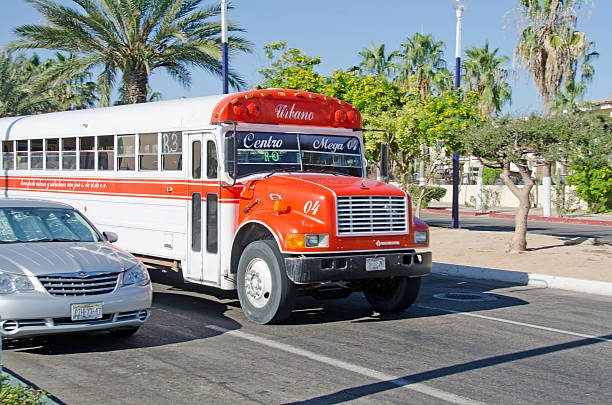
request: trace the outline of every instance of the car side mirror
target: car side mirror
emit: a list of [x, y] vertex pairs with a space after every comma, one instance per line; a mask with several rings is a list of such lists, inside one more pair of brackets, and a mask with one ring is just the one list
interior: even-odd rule
[[112, 232], [103, 232], [103, 235], [109, 243], [113, 243], [117, 241], [118, 240], [118, 236], [116, 233]]

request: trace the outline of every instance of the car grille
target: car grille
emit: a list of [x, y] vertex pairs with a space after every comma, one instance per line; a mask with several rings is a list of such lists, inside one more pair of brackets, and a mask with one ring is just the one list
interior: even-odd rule
[[105, 294], [114, 291], [120, 272], [87, 272], [84, 276], [78, 275], [81, 273], [41, 275], [38, 278], [48, 292], [55, 296], [84, 296]]
[[337, 207], [338, 235], [345, 235], [367, 233], [374, 233], [407, 232], [407, 200], [405, 196], [339, 196], [337, 199]]

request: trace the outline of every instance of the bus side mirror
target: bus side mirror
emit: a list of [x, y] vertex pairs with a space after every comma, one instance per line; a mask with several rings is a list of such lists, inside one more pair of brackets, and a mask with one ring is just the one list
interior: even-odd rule
[[232, 179], [236, 179], [236, 153], [237, 155], [236, 146], [236, 134], [234, 130], [231, 134], [226, 134], [225, 141], [225, 169]]
[[383, 182], [387, 183], [389, 179], [389, 162], [388, 157], [389, 143], [382, 143], [380, 153], [380, 176]]

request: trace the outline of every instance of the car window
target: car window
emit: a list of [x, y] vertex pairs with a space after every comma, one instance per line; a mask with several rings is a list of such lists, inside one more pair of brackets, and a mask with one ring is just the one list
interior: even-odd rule
[[5, 208], [0, 210], [0, 241], [5, 243], [14, 242], [59, 241], [78, 241], [91, 242], [100, 240], [98, 234], [78, 212], [68, 209], [28, 208]]

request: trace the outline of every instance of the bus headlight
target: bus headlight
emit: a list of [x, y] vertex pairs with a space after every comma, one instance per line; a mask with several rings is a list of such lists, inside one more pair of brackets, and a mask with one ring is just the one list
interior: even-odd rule
[[428, 243], [428, 231], [415, 231], [414, 234], [414, 239], [416, 244], [423, 244]]
[[286, 243], [287, 247], [295, 249], [302, 248], [325, 248], [329, 246], [329, 234], [288, 234], [286, 239]]

